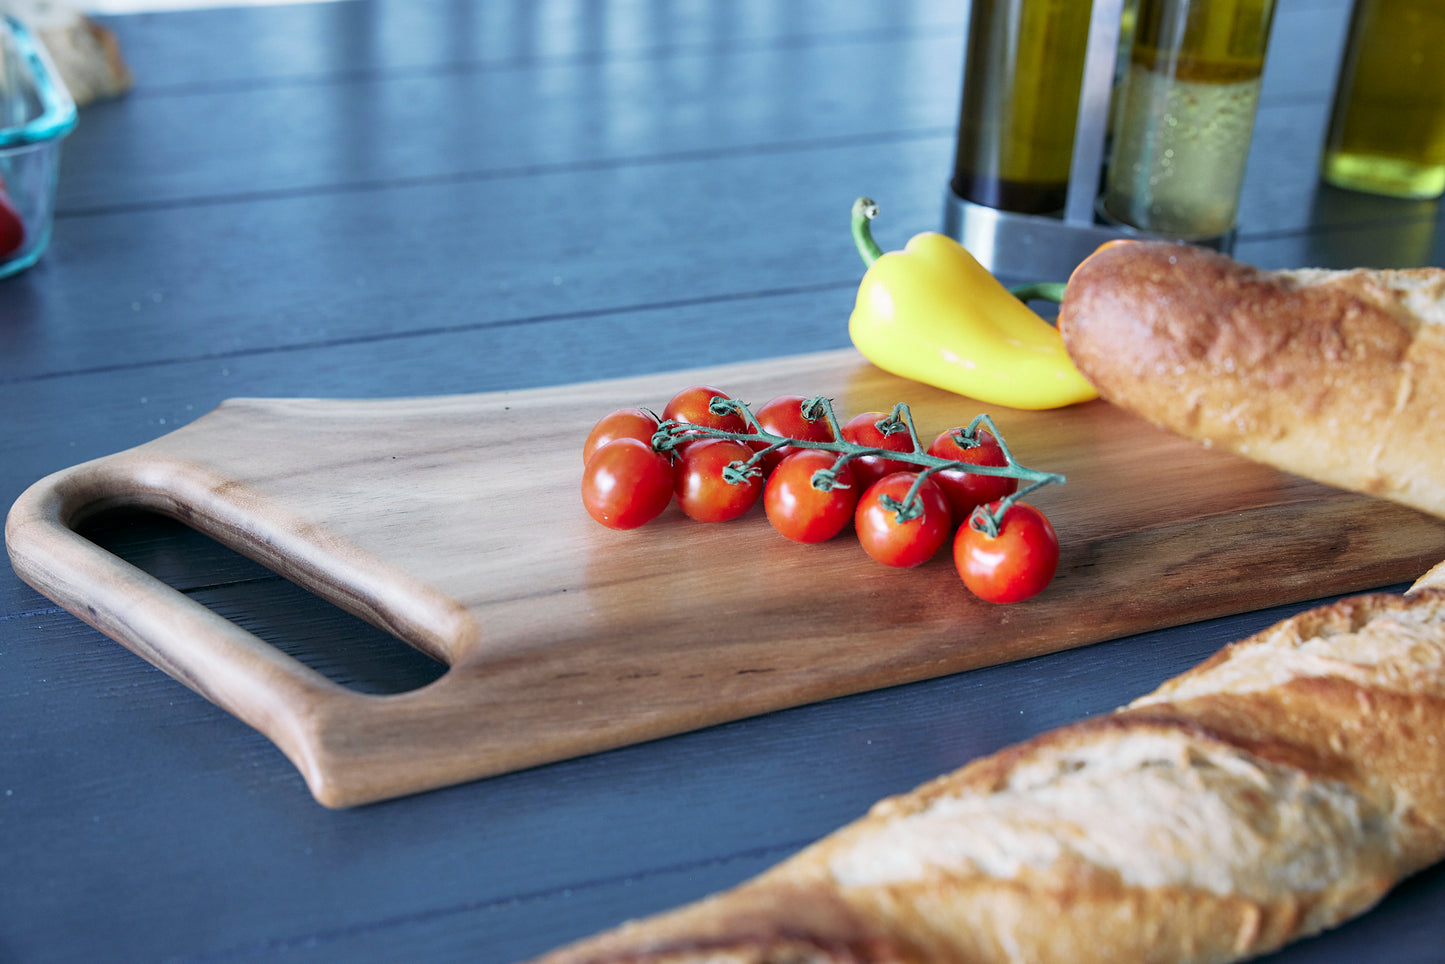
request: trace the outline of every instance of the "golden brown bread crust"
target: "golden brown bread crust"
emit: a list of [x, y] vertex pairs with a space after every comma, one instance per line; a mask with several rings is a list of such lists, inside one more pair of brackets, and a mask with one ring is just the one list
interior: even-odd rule
[[1117, 712], [1042, 734], [875, 806], [869, 814], [732, 891], [664, 915], [633, 923], [543, 958], [549, 964], [620, 962], [773, 962], [1236, 961], [1264, 953], [1365, 911], [1400, 879], [1445, 855], [1445, 590], [1425, 589], [1407, 596], [1365, 595], [1306, 612], [1238, 643]]
[[1411, 590], [1416, 591], [1429, 587], [1445, 588], [1445, 561], [1441, 561], [1423, 575], [1412, 585]]
[[1071, 357], [1104, 398], [1170, 430], [1321, 482], [1389, 498], [1445, 517], [1445, 319], [1445, 269], [1263, 272], [1206, 249], [1162, 242], [1133, 242], [1107, 245], [1081, 264], [1069, 281], [1058, 324]]

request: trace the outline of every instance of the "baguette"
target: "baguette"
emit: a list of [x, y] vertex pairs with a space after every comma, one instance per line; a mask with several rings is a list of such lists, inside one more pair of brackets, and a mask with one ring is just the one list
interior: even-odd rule
[[1445, 590], [1427, 588], [1407, 595], [1364, 595], [1307, 611], [1238, 643], [1120, 710], [1040, 735], [873, 807], [867, 815], [737, 888], [674, 912], [633, 923], [540, 959], [547, 964], [622, 962], [1002, 962], [1237, 961], [1258, 955], [1362, 913], [1403, 877], [1444, 857], [1445, 853]]
[[1164, 428], [1313, 480], [1398, 501], [1438, 516], [1445, 516], [1445, 269], [1262, 271], [1210, 250], [1163, 242], [1108, 244], [1078, 266], [1068, 283], [1058, 325], [1071, 358], [1104, 398]]

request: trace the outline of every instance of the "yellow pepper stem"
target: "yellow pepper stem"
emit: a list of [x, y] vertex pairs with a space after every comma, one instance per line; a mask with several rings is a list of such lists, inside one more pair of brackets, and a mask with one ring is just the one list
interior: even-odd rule
[[855, 245], [865, 265], [870, 267], [884, 252], [872, 237], [870, 223], [879, 213], [877, 204], [869, 197], [860, 197], [854, 203], [851, 216], [852, 232]]
[[[852, 235], [857, 249], [866, 266], [871, 267], [884, 252], [871, 235], [871, 222], [879, 213], [878, 203], [867, 197], [860, 197], [854, 203], [851, 214]], [[1066, 285], [1060, 282], [1034, 282], [1007, 289], [1020, 300], [1026, 302], [1034, 300], [1048, 301], [1056, 304], [1062, 302]]]

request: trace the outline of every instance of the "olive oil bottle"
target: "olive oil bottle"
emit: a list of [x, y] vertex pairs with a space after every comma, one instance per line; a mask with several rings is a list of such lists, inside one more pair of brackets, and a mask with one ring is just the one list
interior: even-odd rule
[[1012, 212], [1036, 214], [1061, 210], [1067, 195], [1081, 85], [1093, 0], [972, 0], [965, 58], [960, 122], [952, 186], [958, 197], [986, 206]]
[[1227, 235], [1235, 226], [1240, 191], [1251, 141], [1275, 0], [1140, 0], [1127, 69], [1120, 83], [1112, 149], [1107, 172], [1103, 209], [1113, 219], [1151, 233], [1187, 240], [1205, 240]]
[[1403, 198], [1433, 198], [1445, 193], [1445, 59], [1440, 50], [1445, 41], [1445, 3], [1440, 0], [1357, 0], [1321, 162], [1323, 180], [1338, 187]]

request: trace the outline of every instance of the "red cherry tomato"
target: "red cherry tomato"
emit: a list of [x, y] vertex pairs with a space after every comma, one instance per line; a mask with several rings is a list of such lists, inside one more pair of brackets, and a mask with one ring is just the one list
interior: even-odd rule
[[763, 478], [754, 472], [741, 482], [729, 482], [723, 476], [723, 469], [733, 462], [744, 462], [754, 454], [750, 446], [737, 441], [721, 439], [706, 439], [689, 444], [682, 453], [675, 471], [674, 493], [683, 512], [691, 518], [703, 522], [721, 522], [737, 518], [747, 512], [758, 500], [763, 490]]
[[923, 505], [923, 514], [899, 523], [897, 508], [886, 505], [884, 496], [901, 503], [918, 477], [914, 472], [903, 472], [889, 475], [875, 483], [860, 498], [855, 515], [855, 525], [859, 541], [872, 558], [887, 565], [899, 567], [917, 566], [931, 558], [947, 539], [952, 527], [952, 520], [947, 500], [940, 487], [929, 478], [923, 481], [917, 494]]
[[997, 536], [990, 536], [971, 519], [958, 530], [953, 549], [956, 567], [965, 585], [980, 598], [997, 603], [1014, 603], [1033, 597], [1047, 586], [1055, 574], [1059, 558], [1059, 544], [1055, 531], [1043, 513], [1027, 503], [1017, 502], [1010, 506], [1001, 519]]
[[799, 450], [783, 459], [768, 478], [764, 493], [764, 507], [768, 518], [775, 528], [788, 539], [802, 543], [818, 543], [833, 538], [851, 521], [859, 497], [850, 463], [839, 467], [832, 487], [825, 491], [816, 487], [813, 478], [815, 473], [832, 469], [837, 459], [836, 454], [817, 450]]
[[[887, 415], [877, 412], [864, 412], [850, 419], [842, 428], [841, 433], [844, 441], [870, 448], [884, 449], [901, 452], [912, 452], [912, 440], [907, 430], [886, 435], [878, 429], [877, 423], [885, 419]], [[862, 456], [848, 462], [860, 487], [865, 490], [881, 478], [895, 472], [917, 470], [911, 463], [877, 456]]]
[[4, 191], [0, 189], [0, 258], [8, 257], [22, 247], [25, 239], [25, 232], [23, 220]]
[[638, 527], [657, 517], [668, 505], [672, 496], [674, 471], [670, 460], [652, 449], [650, 445], [634, 438], [618, 438], [598, 448], [584, 468], [581, 490], [584, 506], [595, 520], [610, 528], [626, 530]]
[[[754, 414], [759, 426], [765, 431], [781, 437], [807, 441], [828, 442], [835, 441], [831, 426], [825, 417], [810, 419], [804, 416], [802, 409], [807, 398], [797, 395], [784, 395], [772, 399], [756, 410]], [[771, 472], [783, 458], [801, 449], [790, 446], [786, 446], [765, 455], [763, 465], [765, 472]], [[754, 443], [754, 447], [759, 450], [767, 446], [763, 443]]]
[[[937, 473], [933, 476], [947, 496], [955, 519], [965, 520], [975, 507], [1002, 499], [1017, 490], [1018, 480], [1011, 477], [950, 470]], [[928, 448], [928, 454], [941, 458], [978, 465], [999, 466], [1007, 465], [1007, 460], [1000, 445], [992, 434], [983, 428], [976, 431], [978, 445], [966, 447], [960, 445], [954, 435], [960, 429], [953, 429], [939, 435]]]
[[740, 414], [718, 415], [709, 410], [711, 399], [715, 397], [730, 398], [725, 392], [710, 386], [700, 385], [685, 389], [674, 396], [668, 403], [663, 412], [663, 419], [720, 429], [732, 432], [746, 432], [748, 428], [745, 420]]
[[659, 423], [657, 418], [641, 408], [626, 408], [617, 410], [605, 416], [594, 426], [585, 442], [583, 451], [584, 465], [589, 461], [593, 453], [607, 443], [619, 438], [635, 438], [650, 445]]

